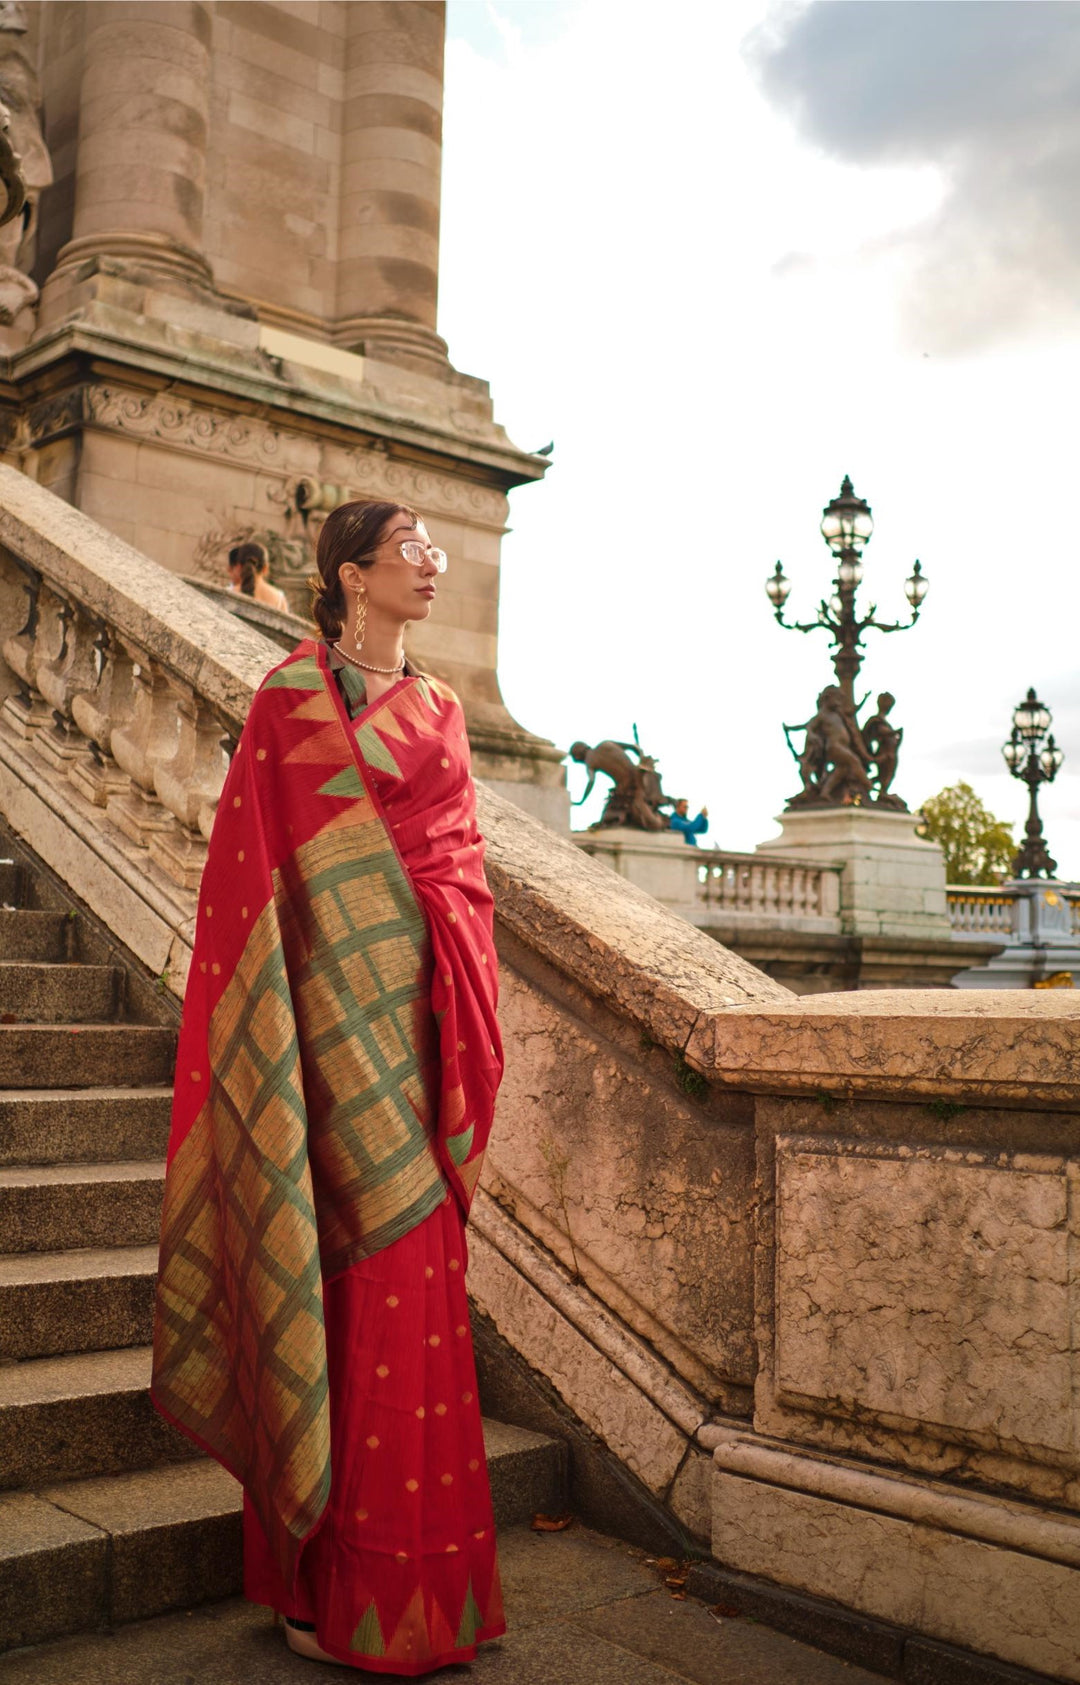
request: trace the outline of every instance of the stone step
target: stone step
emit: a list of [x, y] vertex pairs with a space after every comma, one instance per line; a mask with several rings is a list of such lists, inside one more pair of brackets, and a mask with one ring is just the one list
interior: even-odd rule
[[0, 1366], [0, 1488], [11, 1489], [135, 1470], [194, 1457], [195, 1447], [160, 1417], [150, 1401], [151, 1346], [34, 1359]]
[[158, 1240], [165, 1168], [163, 1159], [105, 1164], [79, 1164], [0, 1168], [0, 1254], [55, 1252], [70, 1246], [98, 1248], [147, 1244]]
[[166, 1151], [172, 1096], [171, 1087], [113, 1087], [45, 1090], [29, 1089], [0, 1091], [0, 1166], [75, 1163], [92, 1160], [98, 1163], [163, 1157]]
[[0, 1360], [33, 1358], [146, 1344], [151, 1339], [153, 1298], [157, 1264], [157, 1246], [140, 1246], [71, 1250], [0, 1257]]
[[84, 963], [59, 963], [33, 962], [0, 958], [0, 1019], [12, 1015], [17, 1024], [64, 1023], [108, 1023], [119, 1011], [123, 973], [117, 967]]
[[[0, 1496], [0, 1650], [136, 1619], [233, 1595], [241, 1585], [241, 1498], [239, 1486], [213, 1462], [202, 1458], [165, 1467], [50, 1485]], [[554, 1509], [564, 1503], [565, 1449], [558, 1441], [500, 1424], [484, 1424], [497, 1523], [502, 1527], [522, 1518], [524, 1500], [540, 1509]]]
[[12, 910], [0, 906], [0, 958], [11, 961], [17, 960], [58, 962], [67, 959], [70, 922], [66, 913], [43, 910]]
[[0, 1089], [11, 1088], [101, 1087], [122, 1077], [129, 1085], [160, 1084], [171, 1081], [175, 1056], [176, 1034], [171, 1028], [142, 1025], [0, 1025]]

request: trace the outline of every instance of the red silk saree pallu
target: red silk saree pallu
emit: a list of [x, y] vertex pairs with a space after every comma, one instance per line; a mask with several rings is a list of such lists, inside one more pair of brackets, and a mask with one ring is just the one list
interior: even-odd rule
[[241, 1480], [245, 1493], [245, 1590], [315, 1628], [320, 1645], [345, 1664], [410, 1676], [474, 1655], [476, 1644], [505, 1630], [465, 1293], [465, 1220], [481, 1166], [502, 1068], [492, 924], [461, 706], [446, 685], [414, 674], [352, 717], [320, 643], [306, 639], [259, 687], [226, 780], [203, 876], [178, 1052], [155, 1313], [153, 1400], [164, 1415]]

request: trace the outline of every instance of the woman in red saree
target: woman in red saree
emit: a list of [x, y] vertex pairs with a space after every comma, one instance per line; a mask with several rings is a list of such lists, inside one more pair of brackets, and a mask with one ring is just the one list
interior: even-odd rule
[[465, 1225], [502, 1074], [492, 922], [462, 708], [448, 687], [413, 670], [401, 651], [406, 623], [428, 616], [444, 561], [415, 512], [389, 503], [349, 503], [330, 514], [319, 540], [316, 615], [324, 638], [304, 640], [257, 691], [225, 784], [205, 866], [179, 1045], [157, 1291], [152, 1398], [161, 1412], [244, 1484], [245, 1595], [284, 1614], [289, 1645], [303, 1655], [409, 1677], [473, 1657], [477, 1643], [505, 1631], [465, 1289]]

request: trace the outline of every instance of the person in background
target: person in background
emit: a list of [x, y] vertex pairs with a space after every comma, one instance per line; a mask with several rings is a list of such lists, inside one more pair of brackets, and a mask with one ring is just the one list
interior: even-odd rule
[[683, 839], [688, 845], [697, 846], [697, 837], [708, 829], [708, 810], [704, 806], [695, 819], [691, 819], [688, 814], [688, 799], [680, 798], [675, 803], [670, 822], [671, 829], [682, 833]]
[[284, 592], [271, 584], [269, 577], [270, 560], [265, 546], [255, 541], [248, 541], [230, 548], [228, 560], [230, 590], [248, 595], [267, 606], [286, 612], [291, 612], [288, 600]]

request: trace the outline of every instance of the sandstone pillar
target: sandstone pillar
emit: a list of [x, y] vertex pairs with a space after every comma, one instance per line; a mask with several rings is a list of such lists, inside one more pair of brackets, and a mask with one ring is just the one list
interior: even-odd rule
[[208, 6], [198, 0], [90, 0], [85, 9], [85, 36], [72, 238], [62, 249], [48, 285], [50, 292], [65, 291], [73, 272], [97, 256], [132, 260], [183, 281], [207, 284], [212, 277], [202, 251], [210, 74], [210, 18]]
[[342, 137], [341, 210], [335, 342], [348, 349], [372, 355], [418, 358], [445, 364], [446, 344], [435, 332], [437, 295], [445, 6], [420, 0], [369, 0], [349, 7]]

